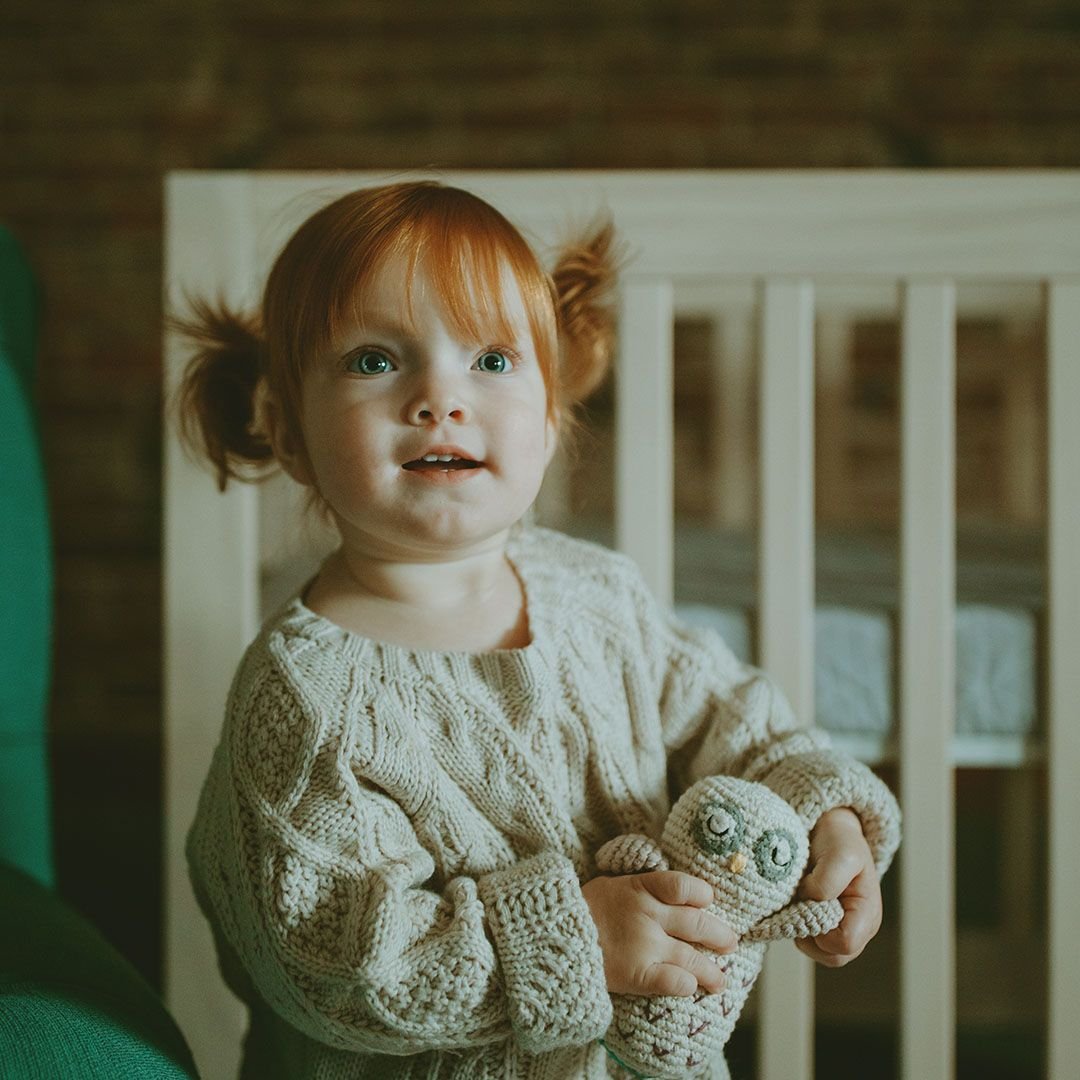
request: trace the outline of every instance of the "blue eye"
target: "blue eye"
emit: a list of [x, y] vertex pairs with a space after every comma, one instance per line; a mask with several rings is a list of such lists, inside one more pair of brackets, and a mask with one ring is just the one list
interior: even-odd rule
[[480, 370], [489, 373], [504, 373], [512, 369], [513, 365], [507, 354], [499, 350], [488, 350], [478, 358], [476, 365]]
[[347, 371], [365, 375], [377, 375], [392, 370], [392, 363], [385, 354], [376, 350], [368, 349], [356, 354], [347, 360]]

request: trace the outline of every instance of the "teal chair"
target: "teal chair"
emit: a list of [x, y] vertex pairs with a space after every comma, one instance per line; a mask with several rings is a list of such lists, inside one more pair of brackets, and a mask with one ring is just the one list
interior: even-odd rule
[[45, 484], [32, 399], [37, 297], [28, 264], [13, 237], [0, 226], [0, 596], [4, 597], [0, 618], [0, 1080], [183, 1080], [197, 1077], [190, 1050], [154, 990], [102, 935], [55, 893], [49, 805], [47, 714], [52, 622], [52, 560]]

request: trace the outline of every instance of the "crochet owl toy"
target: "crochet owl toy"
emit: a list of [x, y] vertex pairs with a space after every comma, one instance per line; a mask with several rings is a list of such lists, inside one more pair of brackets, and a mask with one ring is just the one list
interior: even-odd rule
[[727, 1076], [721, 1053], [762, 966], [766, 942], [774, 939], [813, 937], [837, 927], [844, 913], [838, 901], [793, 901], [809, 856], [808, 827], [782, 798], [763, 784], [725, 776], [710, 776], [691, 786], [672, 807], [659, 842], [638, 834], [617, 836], [598, 851], [596, 861], [600, 873], [631, 874], [675, 869], [703, 879], [714, 887], [714, 900], [707, 910], [725, 921], [740, 938], [736, 952], [718, 956], [727, 984], [719, 995], [699, 989], [692, 997], [612, 995], [614, 1018], [602, 1042], [613, 1059], [634, 1076], [662, 1080]]

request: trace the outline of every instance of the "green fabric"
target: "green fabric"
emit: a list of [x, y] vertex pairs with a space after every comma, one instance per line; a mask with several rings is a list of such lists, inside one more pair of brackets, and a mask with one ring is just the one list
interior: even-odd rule
[[0, 1080], [183, 1080], [197, 1077], [188, 1046], [156, 994], [128, 962], [89, 924], [50, 890], [54, 880], [49, 803], [47, 721], [52, 639], [52, 557], [45, 480], [33, 403], [36, 299], [30, 268], [11, 235], [0, 227], [0, 594], [5, 598], [0, 627]]
[[36, 303], [30, 269], [12, 236], [0, 227], [0, 501], [0, 594], [5, 598], [0, 627], [0, 858], [21, 867], [44, 883], [53, 883], [46, 733], [52, 630], [52, 559], [45, 481], [31, 399], [36, 319]]
[[0, 1076], [5, 1080], [158, 1080], [190, 1080], [197, 1077], [191, 1054], [182, 1036], [151, 987], [95, 929], [54, 894], [17, 869], [0, 865]]
[[15, 865], [48, 886], [55, 884], [51, 853], [51, 821], [48, 800], [49, 782], [47, 752], [44, 736], [30, 732], [20, 736], [6, 734], [0, 737], [0, 861]]

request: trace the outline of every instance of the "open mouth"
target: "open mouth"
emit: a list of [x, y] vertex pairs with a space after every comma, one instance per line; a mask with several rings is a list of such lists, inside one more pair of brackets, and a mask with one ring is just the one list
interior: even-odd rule
[[402, 467], [410, 471], [447, 471], [465, 469], [473, 469], [482, 467], [483, 463], [470, 459], [458, 457], [451, 455], [439, 455], [429, 454], [417, 459], [404, 463]]

